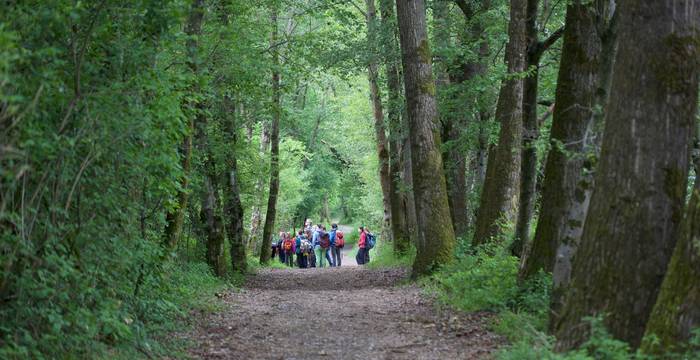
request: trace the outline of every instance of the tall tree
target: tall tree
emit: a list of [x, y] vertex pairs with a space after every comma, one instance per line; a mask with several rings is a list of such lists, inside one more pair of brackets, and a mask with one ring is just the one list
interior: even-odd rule
[[396, 3], [403, 63], [411, 153], [413, 180], [413, 188], [418, 226], [417, 255], [413, 265], [413, 276], [429, 273], [437, 266], [450, 261], [455, 243], [455, 236], [450, 217], [445, 180], [440, 149], [440, 136], [438, 130], [437, 106], [435, 96], [435, 83], [432, 76], [432, 63], [430, 47], [427, 36], [426, 15], [424, 0], [401, 0]]
[[478, 245], [486, 243], [493, 237], [499, 236], [501, 226], [504, 221], [512, 221], [518, 206], [522, 126], [523, 80], [517, 76], [525, 71], [526, 61], [527, 35], [526, 25], [527, 9], [527, 0], [511, 0], [510, 4], [509, 41], [506, 49], [507, 77], [502, 84], [496, 109], [496, 119], [500, 125], [498, 144], [489, 151], [486, 176], [475, 226], [473, 244]]
[[269, 195], [262, 239], [260, 246], [260, 263], [267, 263], [271, 256], [270, 245], [272, 241], [272, 236], [274, 228], [279, 187], [279, 128], [282, 109], [281, 108], [280, 67], [278, 44], [278, 5], [273, 5], [271, 20], [272, 20], [271, 44], [273, 61], [272, 80], [272, 121], [270, 135], [271, 150]]
[[595, 113], [596, 108], [603, 109], [607, 100], [610, 75], [616, 42], [612, 25], [612, 14], [609, 0], [598, 0], [592, 4], [577, 0], [567, 7], [566, 24], [550, 139], [550, 150], [545, 167], [541, 209], [534, 239], [527, 247], [521, 263], [519, 278], [524, 281], [541, 270], [553, 273], [553, 291], [551, 299], [550, 330], [560, 314], [562, 305], [563, 295], [569, 282], [572, 259], [579, 240], [593, 187], [592, 173], [600, 137], [597, 130], [602, 122], [601, 116]]
[[[440, 114], [441, 132], [441, 138], [444, 142], [444, 147], [443, 155], [446, 160], [443, 162], [446, 179], [451, 218], [457, 236], [463, 235], [467, 232], [468, 220], [467, 212], [466, 169], [465, 151], [460, 144], [462, 136], [462, 129], [465, 125], [465, 115], [463, 111], [446, 111]], [[452, 60], [449, 53], [452, 46], [451, 41], [450, 1], [442, 0], [433, 2], [433, 13], [437, 54], [439, 60], [438, 81], [438, 93], [444, 92], [449, 93], [452, 80]], [[454, 101], [454, 95], [445, 94], [444, 98], [448, 109]]]
[[387, 235], [389, 241], [393, 241], [391, 222], [391, 181], [389, 151], [389, 146], [386, 134], [386, 127], [384, 121], [384, 114], [378, 78], [379, 74], [377, 59], [380, 47], [379, 40], [379, 29], [377, 22], [375, 0], [366, 0], [366, 12], [368, 48], [369, 52], [368, 71], [368, 75], [371, 98], [373, 109], [374, 123], [376, 140], [379, 163], [379, 170], [380, 184], [382, 191], [382, 199], [384, 211], [383, 222], [383, 233]]
[[518, 213], [515, 230], [515, 237], [511, 247], [512, 254], [518, 257], [522, 255], [524, 245], [529, 244], [531, 224], [536, 200], [537, 167], [538, 161], [535, 143], [539, 135], [539, 121], [537, 112], [540, 62], [543, 55], [563, 34], [565, 28], [560, 28], [544, 40], [539, 41], [537, 20], [539, 13], [539, 0], [528, 0], [526, 28], [527, 34], [527, 63], [526, 67], [529, 73], [524, 82], [523, 109], [523, 132], [521, 162], [520, 191]]
[[[183, 170], [183, 176], [180, 181], [177, 196], [177, 204], [175, 208], [169, 211], [166, 215], [166, 226], [164, 236], [164, 242], [167, 249], [173, 250], [176, 246], [181, 234], [185, 215], [189, 200], [189, 181], [191, 166], [193, 134], [195, 131], [195, 119], [197, 111], [195, 104], [186, 104], [186, 107], [190, 109], [189, 113], [190, 119], [188, 123], [188, 131], [180, 148], [181, 165]], [[204, 14], [204, 0], [193, 0], [191, 5], [186, 24], [185, 31], [188, 36], [186, 43], [187, 53], [188, 58], [187, 65], [191, 72], [193, 77], [197, 77], [199, 73], [198, 62], [199, 41], [198, 38], [201, 33], [202, 25]], [[196, 84], [197, 80], [192, 80], [193, 84], [190, 89], [194, 92], [198, 92], [199, 88]]]
[[[261, 208], [265, 199], [264, 182], [264, 176], [259, 176], [256, 181], [255, 186], [256, 199], [251, 212], [251, 216], [250, 225], [247, 242], [247, 248], [255, 252], [258, 247], [258, 242], [260, 234], [260, 227], [262, 220]], [[265, 121], [261, 121], [261, 131], [259, 149], [258, 151], [260, 158], [264, 158], [265, 154], [268, 150], [270, 142], [269, 124]]]
[[[224, 127], [227, 135], [226, 139], [230, 145], [229, 155], [227, 159], [228, 172], [227, 183], [228, 187], [225, 190], [225, 212], [228, 223], [227, 231], [230, 249], [230, 259], [233, 272], [245, 273], [247, 265], [246, 254], [246, 247], [244, 241], [243, 221], [244, 217], [243, 209], [241, 204], [237, 156], [236, 151], [236, 146], [238, 142], [238, 137], [234, 109], [226, 108], [227, 120]], [[223, 103], [229, 105], [232, 101], [226, 95]]]
[[578, 251], [573, 264], [570, 289], [567, 294], [561, 319], [556, 323], [557, 348], [563, 350], [578, 346], [586, 339], [588, 331], [584, 318], [598, 315], [605, 316], [604, 323], [614, 337], [629, 343], [634, 347], [639, 346], [677, 238], [685, 198], [689, 155], [689, 145], [696, 113], [698, 90], [697, 43], [700, 1], [690, 0], [671, 2], [641, 2], [625, 0], [619, 3], [619, 47], [615, 61], [609, 102], [605, 115], [605, 132], [596, 182]]
[[405, 134], [402, 130], [401, 105], [401, 94], [399, 72], [399, 65], [400, 57], [394, 55], [398, 52], [397, 41], [397, 33], [393, 9], [394, 5], [393, 0], [380, 0], [380, 9], [384, 51], [384, 59], [387, 83], [388, 96], [387, 117], [390, 134], [389, 139], [390, 201], [391, 207], [391, 223], [394, 251], [399, 254], [406, 254], [410, 247], [410, 233], [408, 225], [407, 212], [408, 203], [402, 174], [404, 166], [402, 159], [403, 148], [402, 144]]

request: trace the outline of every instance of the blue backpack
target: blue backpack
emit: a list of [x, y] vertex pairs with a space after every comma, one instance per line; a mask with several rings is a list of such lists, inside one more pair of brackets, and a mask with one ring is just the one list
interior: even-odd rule
[[376, 236], [373, 234], [368, 232], [366, 235], [366, 244], [368, 249], [372, 249], [375, 247], [376, 243]]

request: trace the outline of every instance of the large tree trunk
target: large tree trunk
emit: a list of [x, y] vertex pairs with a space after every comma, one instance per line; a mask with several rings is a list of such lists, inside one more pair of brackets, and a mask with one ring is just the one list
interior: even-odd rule
[[435, 95], [435, 83], [432, 76], [431, 54], [427, 36], [425, 5], [424, 0], [399, 0], [397, 4], [397, 15], [399, 25], [407, 103], [413, 177], [413, 187], [418, 227], [417, 255], [413, 267], [413, 276], [429, 273], [438, 266], [450, 261], [455, 244], [454, 230], [451, 222], [441, 155], [439, 147], [440, 143], [437, 120], [437, 109]]
[[[174, 250], [178, 242], [181, 235], [184, 222], [185, 212], [187, 208], [189, 199], [189, 178], [191, 170], [192, 144], [192, 135], [196, 126], [195, 122], [196, 112], [194, 103], [185, 105], [192, 110], [188, 124], [189, 130], [185, 136], [180, 152], [183, 174], [177, 196], [177, 207], [166, 214], [166, 226], [163, 239], [165, 246], [168, 251]], [[187, 64], [190, 70], [194, 75], [198, 74], [197, 59], [197, 54], [199, 47], [197, 38], [201, 31], [204, 13], [204, 0], [193, 0], [191, 6], [186, 25], [185, 31], [189, 38], [186, 43], [188, 56]], [[199, 89], [193, 85], [192, 91], [199, 91]]]
[[501, 226], [512, 221], [518, 206], [520, 165], [521, 161], [523, 81], [511, 75], [524, 72], [526, 64], [527, 35], [526, 30], [527, 0], [511, 0], [509, 31], [509, 41], [506, 51], [506, 59], [508, 67], [508, 77], [502, 84], [496, 109], [496, 118], [500, 125], [499, 143], [489, 151], [486, 175], [476, 222], [473, 244], [478, 245], [489, 242], [491, 238], [500, 236]]
[[596, 121], [595, 107], [603, 108], [606, 102], [615, 44], [614, 38], [610, 24], [611, 17], [609, 0], [598, 0], [595, 4], [576, 1], [567, 7], [566, 24], [550, 140], [551, 149], [546, 160], [541, 209], [535, 236], [523, 257], [519, 276], [521, 280], [525, 280], [542, 270], [553, 273], [553, 292], [551, 298], [550, 331], [560, 315], [564, 294], [569, 282], [572, 258], [580, 238], [593, 187], [592, 172], [595, 163], [586, 159], [595, 158], [601, 135], [597, 130], [602, 119]]
[[[271, 256], [271, 245], [275, 222], [277, 201], [279, 189], [279, 129], [281, 113], [281, 95], [279, 65], [279, 49], [272, 50], [273, 56], [272, 88], [273, 92], [273, 112], [270, 136], [271, 147], [270, 178], [269, 195], [262, 239], [260, 247], [260, 262], [266, 264], [269, 260]], [[278, 9], [275, 7], [272, 14], [272, 27], [271, 46], [277, 46], [278, 30], [277, 15]]]
[[556, 323], [557, 349], [566, 350], [578, 346], [587, 338], [589, 331], [584, 319], [589, 316], [606, 315], [604, 323], [614, 338], [628, 342], [633, 347], [639, 346], [647, 320], [655, 302], [677, 238], [685, 198], [689, 155], [688, 147], [695, 119], [698, 92], [697, 63], [697, 29], [700, 0], [668, 2], [640, 2], [627, 0], [619, 3], [619, 49], [615, 60], [610, 98], [605, 116], [605, 132], [596, 183], [578, 251], [572, 269], [570, 289], [567, 294], [561, 319]]
[[403, 165], [401, 159], [402, 148], [401, 144], [403, 137], [401, 121], [401, 94], [398, 64], [399, 58], [394, 56], [398, 50], [396, 40], [396, 28], [393, 23], [393, 2], [389, 0], [380, 0], [380, 6], [382, 33], [387, 36], [383, 40], [385, 56], [384, 60], [385, 64], [388, 93], [388, 118], [390, 135], [389, 140], [389, 162], [391, 221], [394, 251], [399, 254], [406, 254], [410, 247], [410, 236], [408, 232], [408, 225], [406, 219], [405, 198], [404, 186], [402, 186], [402, 173]]
[[379, 171], [380, 183], [382, 191], [383, 209], [384, 213], [383, 217], [382, 230], [388, 240], [393, 241], [391, 230], [391, 183], [390, 170], [389, 147], [386, 134], [382, 101], [378, 81], [378, 66], [375, 55], [380, 47], [378, 34], [376, 13], [375, 0], [366, 0], [366, 17], [368, 33], [368, 43], [370, 51], [370, 57], [368, 65], [368, 75], [371, 98], [373, 109], [375, 133], [379, 165]]
[[[672, 351], [681, 352], [693, 335], [692, 331], [700, 327], [700, 244], [697, 240], [700, 236], [700, 182], [696, 176], [693, 193], [689, 204], [687, 208], [680, 236], [659, 294], [658, 298], [646, 327], [646, 336], [653, 337], [659, 341], [645, 341], [642, 346], [646, 353], [654, 353], [660, 355]], [[695, 173], [700, 174], [700, 156], [695, 155]]]
[[[247, 270], [246, 251], [243, 226], [244, 215], [240, 197], [240, 191], [237, 166], [237, 160], [236, 147], [238, 140], [238, 136], [236, 126], [235, 114], [232, 109], [227, 109], [229, 120], [225, 124], [225, 129], [230, 148], [227, 158], [228, 174], [228, 186], [225, 190], [225, 212], [228, 223], [227, 230], [230, 249], [230, 260], [233, 272], [243, 273]], [[230, 104], [230, 99], [226, 98], [225, 101]]]

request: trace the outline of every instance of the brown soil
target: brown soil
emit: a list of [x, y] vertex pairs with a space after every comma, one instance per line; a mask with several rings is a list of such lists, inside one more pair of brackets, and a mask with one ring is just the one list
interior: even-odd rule
[[447, 310], [438, 310], [433, 301], [417, 287], [406, 283], [406, 271], [402, 269], [389, 269], [373, 270], [355, 266], [337, 268], [309, 269], [266, 269], [249, 278], [244, 289], [224, 294], [221, 298], [224, 310], [201, 321], [202, 325], [191, 336], [197, 345], [189, 351], [193, 357], [207, 359], [477, 359], [488, 358], [504, 340], [486, 329], [492, 315], [483, 313], [465, 314]]

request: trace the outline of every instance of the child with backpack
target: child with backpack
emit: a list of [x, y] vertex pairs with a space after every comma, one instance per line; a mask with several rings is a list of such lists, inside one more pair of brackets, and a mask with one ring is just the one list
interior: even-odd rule
[[329, 245], [329, 239], [326, 247], [322, 246], [322, 241], [327, 235], [323, 230], [322, 224], [318, 224], [318, 229], [314, 232], [313, 237], [314, 248], [316, 261], [318, 262], [318, 267], [322, 268], [325, 267], [325, 250]]
[[341, 267], [342, 256], [341, 252], [344, 246], [344, 235], [342, 231], [338, 230], [338, 224], [332, 224], [332, 229], [330, 234], [331, 242], [331, 252], [333, 261], [332, 266]]
[[309, 247], [309, 243], [304, 235], [304, 231], [299, 230], [296, 239], [296, 245], [297, 265], [301, 268], [307, 268], [308, 264], [307, 259]]
[[283, 250], [285, 254], [285, 262], [289, 267], [293, 267], [293, 260], [295, 249], [295, 243], [290, 234], [288, 233], [284, 233], [283, 248]]

